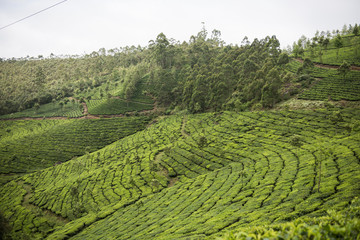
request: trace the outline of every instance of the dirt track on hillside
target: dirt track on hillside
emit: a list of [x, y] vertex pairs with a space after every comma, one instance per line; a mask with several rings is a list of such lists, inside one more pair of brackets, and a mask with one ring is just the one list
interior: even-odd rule
[[[316, 67], [330, 69], [338, 69], [339, 67], [338, 65], [334, 65], [318, 63], [314, 62], [314, 64]], [[359, 71], [360, 71], [360, 66], [351, 65], [350, 70]], [[295, 58], [296, 61], [303, 63], [304, 60], [300, 58]]]

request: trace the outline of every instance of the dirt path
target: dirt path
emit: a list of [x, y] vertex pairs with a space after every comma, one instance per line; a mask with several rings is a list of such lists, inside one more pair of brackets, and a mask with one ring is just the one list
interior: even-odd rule
[[81, 103], [83, 107], [83, 113], [84, 115], [88, 115], [88, 108], [86, 103], [84, 102]]
[[[337, 69], [340, 67], [337, 65], [332, 65], [328, 64], [316, 63], [314, 61], [314, 66], [318, 67], [319, 68], [333, 69]], [[350, 69], [356, 71], [360, 71], [360, 67], [359, 66], [351, 65]], [[295, 58], [296, 61], [303, 63], [304, 61], [304, 60], [299, 58]]]
[[187, 120], [187, 116], [184, 116], [182, 123], [181, 129], [181, 133], [184, 138], [186, 138], [190, 136], [189, 133], [186, 132], [185, 128]]

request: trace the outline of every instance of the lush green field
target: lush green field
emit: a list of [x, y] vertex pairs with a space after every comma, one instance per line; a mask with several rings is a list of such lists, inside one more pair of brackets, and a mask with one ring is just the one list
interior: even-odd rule
[[[360, 71], [351, 71], [344, 76], [339, 74], [339, 72], [335, 69], [328, 69], [322, 68], [314, 67], [309, 70], [310, 75], [316, 78], [320, 78], [321, 79], [308, 89], [306, 89], [297, 97], [301, 99], [316, 100], [328, 100], [328, 99], [337, 101], [341, 100], [358, 101], [360, 100]], [[295, 61], [291, 61], [287, 66], [291, 72], [296, 73], [298, 68], [302, 66], [302, 63]]]
[[57, 102], [53, 102], [55, 103], [50, 103], [42, 105], [37, 109], [33, 108], [29, 109], [23, 111], [5, 115], [0, 115], [0, 119], [8, 119], [17, 118], [30, 117], [34, 118], [45, 117], [73, 117], [71, 118], [83, 116], [83, 109], [81, 105], [77, 102], [69, 102], [65, 105], [61, 105]]
[[18, 173], [31, 171], [51, 166], [59, 161], [64, 162], [87, 153], [95, 151], [113, 142], [144, 128], [149, 119], [145, 117], [132, 117], [130, 118], [96, 119], [45, 120], [17, 121], [0, 121], [0, 160], [1, 162], [0, 173]]
[[[342, 119], [334, 122], [330, 117], [334, 113], [324, 110], [308, 111], [250, 112], [239, 113], [229, 112], [170, 117], [158, 120], [145, 130], [119, 140], [100, 150], [47, 169], [24, 176], [1, 187], [0, 209], [9, 220], [14, 231], [19, 230], [31, 237], [54, 239], [101, 239], [105, 237], [111, 239], [180, 239], [213, 238], [227, 231], [251, 226], [277, 224], [301, 217], [323, 216], [329, 209], [343, 210], [354, 197], [360, 196], [360, 133], [358, 127], [360, 112], [357, 108], [340, 111]], [[61, 221], [47, 221], [46, 210], [58, 215]]]

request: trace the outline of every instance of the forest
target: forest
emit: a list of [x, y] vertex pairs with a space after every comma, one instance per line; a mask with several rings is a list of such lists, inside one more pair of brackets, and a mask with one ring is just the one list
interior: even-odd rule
[[81, 56], [45, 56], [5, 59], [0, 60], [0, 227], [1, 239], [275, 239], [358, 239], [360, 235], [360, 47], [359, 25], [344, 25], [343, 30], [319, 31], [311, 39], [303, 36], [287, 49], [282, 49], [276, 35], [250, 41], [246, 36], [239, 45], [225, 44], [218, 29], [209, 33], [205, 27], [187, 41], [179, 42], [161, 33], [145, 47], [137, 46], [100, 50]]

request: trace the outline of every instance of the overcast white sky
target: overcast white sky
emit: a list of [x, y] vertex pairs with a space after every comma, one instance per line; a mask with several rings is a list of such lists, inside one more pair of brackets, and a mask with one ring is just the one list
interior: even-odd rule
[[[167, 37], [182, 41], [187, 41], [201, 30], [201, 22], [205, 22], [206, 28], [210, 32], [214, 29], [221, 30], [222, 38], [227, 44], [240, 44], [245, 35], [251, 40], [256, 37], [260, 39], [270, 35], [276, 35], [281, 44], [281, 48], [285, 48], [303, 35], [310, 37], [318, 30], [325, 30], [341, 29], [344, 24], [351, 24], [360, 23], [360, 0], [303, 0], [299, 1], [287, 0], [250, 0], [246, 1], [238, 0], [168, 0], [67, 0], [67, 1], [39, 14], [4, 29], [0, 30], [0, 57], [6, 58], [44, 55], [77, 54], [90, 53], [103, 47], [107, 49], [135, 45], [147, 46], [150, 39], [155, 39], [160, 32], [164, 33]], [[0, 28], [59, 2], [62, 0], [0, 0]]]

